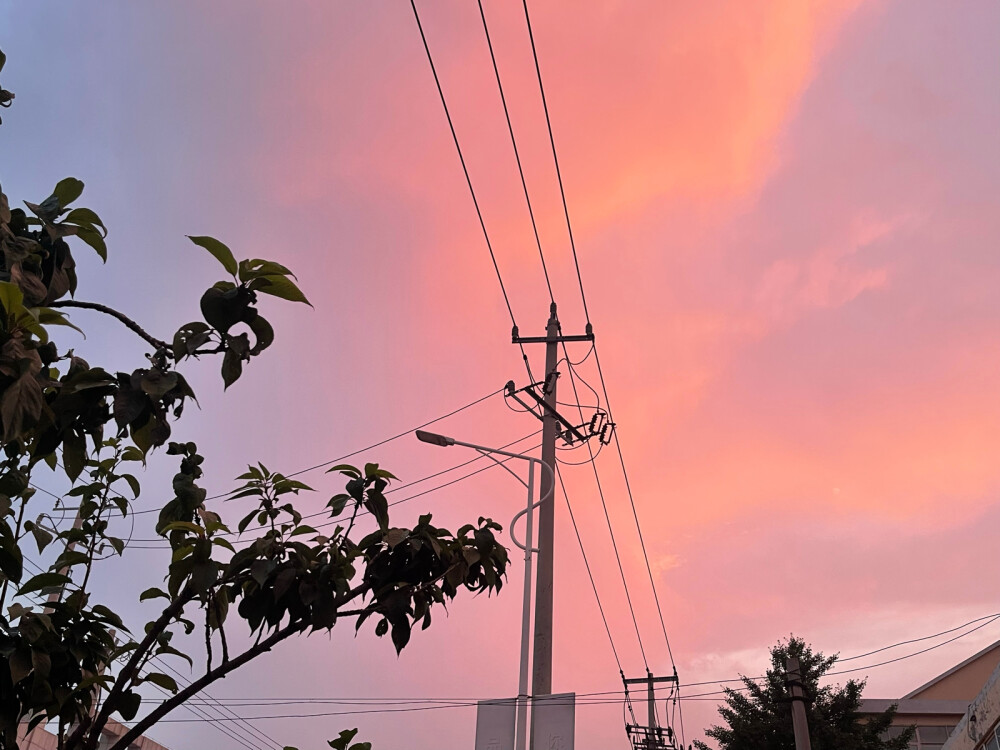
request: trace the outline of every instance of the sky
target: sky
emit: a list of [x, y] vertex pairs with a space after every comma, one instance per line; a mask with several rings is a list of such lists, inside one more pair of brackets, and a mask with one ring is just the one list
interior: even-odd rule
[[[586, 299], [630, 483], [677, 669], [684, 684], [760, 673], [775, 642], [793, 632], [826, 653], [854, 654], [944, 630], [998, 611], [994, 556], [1000, 482], [1000, 259], [1000, 103], [995, 82], [1000, 46], [1000, 6], [985, 1], [845, 0], [675, 3], [599, 1], [529, 5]], [[83, 199], [110, 227], [108, 264], [80, 247], [80, 298], [114, 305], [163, 338], [197, 315], [197, 300], [221, 270], [184, 235], [216, 235], [243, 257], [271, 258], [295, 270], [314, 308], [277, 302], [266, 307], [278, 340], [226, 394], [213, 361], [184, 366], [201, 400], [174, 431], [207, 454], [206, 487], [223, 493], [249, 461], [293, 472], [377, 443], [526, 378], [507, 311], [410, 8], [406, 2], [115, 2], [96, 5], [0, 2], [0, 46], [9, 58], [1, 82], [18, 96], [0, 126], [0, 181], [13, 202], [43, 199], [65, 175], [85, 180]], [[517, 557], [499, 597], [462, 597], [397, 658], [389, 641], [347, 628], [287, 644], [211, 690], [217, 698], [487, 698], [516, 693], [522, 563]], [[418, 7], [517, 324], [525, 336], [543, 333], [549, 301], [477, 6], [424, 0]], [[561, 467], [621, 666], [631, 675], [671, 670], [620, 465], [612, 445], [595, 459], [609, 514], [605, 517], [590, 464]], [[521, 4], [486, 0], [484, 4], [564, 332], [580, 333], [586, 325]], [[587, 693], [620, 688], [618, 669], [560, 492], [556, 505], [554, 690]], [[259, 720], [274, 744], [316, 748], [348, 726], [378, 747], [473, 747], [474, 709]], [[518, 485], [501, 471], [487, 471], [398, 506], [398, 524], [430, 511], [445, 526], [492, 515], [505, 526], [524, 501]], [[104, 562], [100, 593], [139, 625], [154, 614], [135, 600], [167, 567], [148, 514], [138, 516], [125, 560]], [[868, 697], [899, 697], [1000, 637], [999, 622], [923, 655], [861, 672]], [[493, 397], [434, 426], [471, 443], [502, 445], [537, 430], [537, 422]], [[78, 312], [89, 338], [59, 338], [88, 360], [123, 369], [141, 366], [144, 349], [113, 321]], [[473, 457], [404, 437], [362, 454], [410, 482]], [[578, 706], [577, 749], [626, 748], [619, 704]], [[170, 722], [150, 733], [169, 747], [242, 747], [206, 723]], [[144, 477], [143, 508], [156, 508], [175, 466], [157, 454]], [[712, 699], [683, 704], [689, 742], [717, 719]], [[318, 510], [337, 486], [336, 477], [314, 471], [301, 507]], [[609, 534], [614, 531], [646, 658], [640, 650]], [[242, 716], [310, 712], [299, 706], [238, 708]], [[592, 355], [575, 369], [595, 388], [600, 381]], [[399, 492], [404, 496], [462, 475], [462, 470]], [[58, 493], [67, 487], [54, 476], [37, 480]], [[543, 370], [542, 350], [528, 350], [533, 370]], [[559, 400], [574, 401], [564, 372]]]

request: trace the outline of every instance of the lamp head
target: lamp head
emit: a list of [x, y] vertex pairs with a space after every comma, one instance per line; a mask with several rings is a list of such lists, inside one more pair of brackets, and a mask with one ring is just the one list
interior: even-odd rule
[[453, 438], [442, 435], [421, 430], [416, 430], [415, 434], [418, 439], [423, 442], [440, 446], [447, 447], [455, 444], [455, 439]]

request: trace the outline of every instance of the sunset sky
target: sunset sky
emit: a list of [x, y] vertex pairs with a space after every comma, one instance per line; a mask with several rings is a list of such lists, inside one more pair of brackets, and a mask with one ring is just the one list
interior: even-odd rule
[[[1000, 4], [925, 0], [595, 1], [529, 4], [591, 321], [678, 671], [685, 684], [761, 673], [773, 643], [793, 632], [825, 652], [847, 656], [947, 629], [1000, 610], [995, 531], [1000, 527], [1000, 137]], [[12, 203], [42, 200], [65, 175], [86, 181], [83, 199], [110, 227], [108, 264], [80, 246], [78, 298], [112, 304], [162, 338], [198, 315], [198, 298], [222, 270], [184, 234], [217, 236], [240, 257], [267, 257], [293, 268], [315, 308], [266, 300], [278, 340], [224, 396], [215, 361], [184, 365], [201, 401], [174, 433], [204, 449], [209, 491], [225, 492], [248, 461], [289, 472], [330, 460], [421, 424], [526, 377], [500, 290], [408, 2], [115, 1], [96, 4], [0, 3], [0, 46], [9, 58], [0, 80], [17, 98], [0, 125], [0, 180]], [[486, 698], [516, 693], [522, 562], [517, 555], [500, 597], [461, 598], [397, 658], [390, 642], [350, 626], [289, 644], [210, 690], [217, 698]], [[477, 5], [425, 0], [417, 3], [516, 319], [524, 335], [543, 334], [548, 298]], [[565, 333], [580, 333], [585, 324], [521, 3], [487, 0], [484, 4]], [[561, 495], [557, 499], [554, 690], [587, 693], [620, 689], [618, 672]], [[310, 748], [354, 725], [376, 749], [473, 746], [475, 709], [262, 720], [256, 725], [281, 744]], [[590, 465], [562, 467], [622, 667], [638, 677], [644, 668]], [[651, 670], [671, 670], [617, 455], [610, 447], [596, 459]], [[524, 501], [520, 487], [502, 471], [488, 471], [398, 506], [396, 523], [413, 523], [421, 512], [452, 528], [486, 514], [506, 525]], [[926, 654], [868, 671], [867, 697], [899, 697], [1000, 637], [999, 622]], [[140, 626], [155, 613], [136, 596], [161, 576], [168, 555], [137, 540], [122, 561], [104, 563], [101, 593]], [[495, 397], [434, 426], [461, 439], [498, 446], [534, 432], [539, 424]], [[58, 339], [92, 362], [129, 370], [143, 363], [141, 342], [111, 320], [79, 310], [73, 317], [89, 334]], [[410, 482], [474, 457], [406, 437], [363, 454]], [[627, 748], [620, 703], [577, 707], [577, 750]], [[150, 735], [171, 747], [241, 747], [204, 723], [162, 723]], [[176, 462], [160, 453], [149, 464], [140, 508], [163, 503]], [[692, 700], [683, 707], [688, 742], [717, 719], [712, 700]], [[337, 477], [313, 471], [302, 478], [320, 491], [301, 498], [302, 508], [317, 511], [337, 487]], [[370, 709], [336, 706], [245, 706], [244, 716]], [[136, 516], [134, 540], [152, 539], [154, 513]], [[401, 491], [404, 496], [462, 475], [461, 470]], [[600, 382], [591, 356], [578, 371], [594, 387]], [[58, 493], [66, 481], [40, 474], [38, 482]], [[545, 365], [538, 347], [528, 350], [536, 373]], [[564, 376], [559, 400], [573, 400]]]

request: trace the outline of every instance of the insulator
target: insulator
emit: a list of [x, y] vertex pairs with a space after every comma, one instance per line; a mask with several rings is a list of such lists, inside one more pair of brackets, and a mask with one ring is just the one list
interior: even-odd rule
[[546, 375], [543, 388], [543, 392], [546, 396], [551, 393], [554, 386], [555, 381], [559, 376], [559, 371], [553, 370]]
[[600, 434], [600, 443], [607, 446], [610, 442], [616, 425], [612, 422], [607, 422], [602, 428]]
[[596, 411], [591, 419], [588, 430], [591, 435], [596, 435], [600, 433], [604, 424], [604, 421], [606, 416], [604, 412], [600, 411]]

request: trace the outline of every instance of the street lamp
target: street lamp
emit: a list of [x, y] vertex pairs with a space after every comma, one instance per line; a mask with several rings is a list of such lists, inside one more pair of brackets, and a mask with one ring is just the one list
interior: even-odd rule
[[[528, 455], [497, 449], [457, 440], [448, 436], [417, 430], [416, 437], [423, 442], [444, 447], [457, 445], [473, 449], [505, 469], [527, 488], [528, 493], [526, 507], [514, 516], [509, 525], [512, 541], [525, 552], [525, 563], [519, 681], [519, 691], [517, 699], [516, 735], [516, 750], [526, 750], [527, 738], [527, 709], [530, 631], [532, 553], [539, 551], [532, 547], [533, 537], [533, 509], [552, 497], [555, 481], [553, 469], [542, 460]], [[548, 471], [552, 479], [548, 495], [533, 503], [534, 489], [534, 469], [536, 463]], [[495, 458], [493, 454], [529, 461], [529, 473], [527, 483], [501, 461]], [[521, 515], [526, 515], [525, 544], [519, 542], [514, 531], [514, 525]]]

